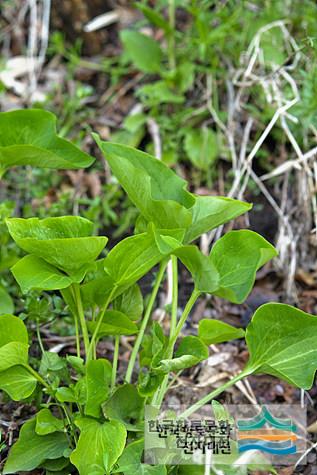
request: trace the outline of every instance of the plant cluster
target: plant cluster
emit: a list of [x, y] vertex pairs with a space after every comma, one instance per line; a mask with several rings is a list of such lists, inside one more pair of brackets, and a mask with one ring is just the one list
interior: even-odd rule
[[[77, 353], [61, 356], [44, 348], [38, 332], [38, 344], [41, 350], [41, 358], [30, 365], [28, 329], [22, 318], [4, 312], [0, 317], [0, 389], [15, 401], [28, 401], [36, 404], [38, 412], [22, 426], [19, 437], [10, 451], [3, 470], [4, 474], [19, 473], [40, 467], [48, 474], [107, 475], [117, 473], [128, 475], [190, 474], [192, 468], [172, 466], [149, 466], [142, 463], [144, 405], [149, 404], [161, 407], [174, 375], [207, 359], [210, 345], [245, 337], [250, 359], [241, 373], [188, 408], [182, 416], [188, 416], [201, 406], [208, 403], [227, 388], [248, 375], [259, 373], [270, 374], [300, 388], [309, 389], [312, 385], [317, 364], [317, 321], [315, 317], [290, 306], [277, 303], [266, 304], [257, 309], [245, 331], [217, 320], [203, 319], [199, 322], [198, 335], [182, 336], [182, 329], [197, 299], [204, 294], [215, 295], [235, 303], [243, 303], [251, 291], [258, 270], [277, 254], [274, 247], [257, 233], [247, 230], [230, 231], [216, 242], [207, 256], [194, 243], [201, 235], [247, 212], [251, 206], [246, 203], [224, 197], [195, 195], [187, 190], [187, 183], [160, 161], [147, 154], [126, 146], [102, 141], [93, 135], [115, 176], [139, 212], [134, 235], [121, 240], [100, 258], [108, 242], [108, 237], [93, 235], [93, 222], [78, 216], [63, 216], [51, 218], [7, 218], [5, 222], [12, 239], [25, 254], [10, 270], [24, 294], [59, 291], [74, 320]], [[54, 115], [40, 110], [26, 110], [0, 114], [0, 164], [2, 175], [12, 166], [25, 165], [63, 169], [85, 168], [92, 164], [93, 159], [70, 143], [56, 135]], [[157, 295], [170, 261], [172, 266], [172, 302], [170, 311], [169, 333], [165, 334], [159, 324], [151, 319]], [[178, 318], [178, 268], [181, 263], [189, 270], [194, 284], [192, 294]], [[120, 339], [124, 335], [136, 335], [126, 373], [123, 378], [118, 370]], [[151, 294], [144, 299], [137, 281], [152, 272], [154, 267], [156, 276]], [[98, 357], [98, 342], [104, 338], [114, 340], [114, 352], [111, 360]]]

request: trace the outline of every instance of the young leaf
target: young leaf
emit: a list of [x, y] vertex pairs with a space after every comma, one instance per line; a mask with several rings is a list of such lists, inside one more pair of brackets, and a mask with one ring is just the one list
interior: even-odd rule
[[[23, 218], [12, 218], [5, 220], [10, 234], [19, 247], [31, 254], [69, 273], [73, 273], [80, 270], [88, 264], [95, 260], [108, 242], [106, 237], [89, 236], [93, 228], [93, 223], [83, 218], [72, 216], [64, 216], [55, 218], [48, 218], [41, 220], [37, 218], [21, 219]], [[87, 271], [85, 268], [81, 273], [81, 280]]]
[[173, 359], [167, 359], [161, 360], [160, 365], [156, 369], [165, 373], [169, 373], [171, 371], [176, 372], [186, 368], [189, 368], [208, 358], [209, 354], [207, 346], [197, 337], [193, 336], [187, 336], [182, 339], [180, 344]]
[[219, 287], [213, 294], [226, 299], [234, 303], [242, 303], [247, 297], [251, 290], [255, 280], [256, 275], [256, 271], [271, 259], [277, 255], [275, 248], [267, 241], [257, 233], [248, 230], [230, 231], [217, 241], [213, 247], [210, 254], [210, 261], [218, 271], [220, 279], [219, 283]]
[[213, 293], [219, 286], [219, 275], [217, 269], [210, 260], [210, 258], [201, 253], [197, 246], [191, 245], [187, 245], [178, 249], [173, 252], [182, 262], [188, 269], [191, 273], [195, 284], [195, 289], [200, 292], [204, 292]]
[[38, 167], [59, 169], [70, 169], [85, 168], [91, 165], [95, 160], [70, 142], [57, 136], [56, 133], [56, 118], [52, 113], [42, 110], [30, 110], [20, 110], [0, 113], [0, 168], [5, 169], [13, 166], [22, 165], [29, 165]]
[[146, 73], [159, 73], [161, 69], [162, 52], [160, 46], [153, 38], [138, 32], [130, 30], [124, 30], [120, 32], [120, 37], [126, 52], [133, 63], [138, 69]]
[[206, 127], [201, 127], [203, 128], [188, 130], [185, 136], [185, 150], [191, 162], [199, 169], [205, 171], [211, 167], [212, 167], [218, 155], [218, 150], [217, 137], [214, 131], [209, 129]]
[[87, 363], [86, 374], [86, 394], [85, 415], [99, 418], [101, 413], [101, 405], [108, 397], [110, 390], [112, 367], [108, 360], [105, 359], [91, 360]]
[[234, 327], [228, 324], [218, 320], [203, 319], [199, 323], [199, 328], [198, 333], [199, 337], [202, 341], [208, 345], [224, 342], [239, 338], [243, 338], [245, 333], [243, 329]]
[[193, 206], [195, 202], [194, 196], [186, 190], [186, 182], [177, 175], [160, 161], [150, 155], [126, 146], [101, 141], [98, 136], [94, 135], [96, 141], [115, 175], [131, 200], [140, 211], [148, 222], [153, 222], [158, 228], [165, 229], [186, 228], [191, 224], [192, 218], [189, 208]]
[[37, 384], [37, 380], [27, 369], [22, 366], [15, 365], [11, 367], [6, 370], [0, 372], [0, 390], [4, 391], [9, 395], [11, 399], [15, 401], [19, 401], [28, 398], [32, 394], [35, 389]]
[[107, 418], [118, 420], [123, 423], [128, 430], [132, 431], [139, 430], [139, 421], [141, 421], [144, 404], [144, 399], [139, 395], [135, 386], [131, 384], [125, 384], [118, 387], [111, 397], [104, 403], [102, 407], [104, 415]]
[[4, 288], [0, 286], [0, 315], [3, 314], [10, 314], [14, 312], [14, 306], [13, 301], [8, 293]]
[[60, 290], [69, 287], [73, 282], [71, 278], [64, 274], [55, 267], [45, 261], [44, 260], [33, 255], [28, 255], [18, 261], [11, 269], [13, 275], [20, 287], [23, 293], [27, 293], [31, 290]]
[[196, 200], [195, 203], [191, 209], [192, 213], [192, 224], [188, 229], [185, 236], [184, 242], [187, 243], [191, 242], [196, 239], [204, 233], [210, 231], [227, 222], [247, 212], [252, 208], [251, 204], [237, 200], [219, 196], [199, 196], [195, 195]]
[[3, 475], [18, 473], [26, 471], [31, 471], [38, 467], [47, 459], [56, 459], [62, 457], [64, 453], [68, 448], [68, 443], [65, 433], [57, 432], [48, 435], [42, 436], [35, 433], [36, 419], [32, 419], [23, 424], [20, 432], [18, 441], [15, 443], [11, 449], [3, 471]]
[[113, 301], [113, 306], [114, 310], [118, 311], [128, 316], [133, 321], [139, 320], [142, 315], [143, 311], [143, 299], [142, 294], [140, 288], [136, 283], [130, 287]]
[[70, 457], [71, 462], [75, 465], [78, 470], [80, 475], [104, 475], [110, 473], [112, 468], [123, 451], [126, 441], [127, 433], [123, 424], [116, 420], [111, 420], [101, 423], [94, 419], [86, 417], [80, 417], [76, 420], [76, 424], [79, 428], [81, 432], [76, 449], [72, 453]]
[[[105, 336], [128, 335], [134, 334], [138, 332], [138, 328], [136, 324], [131, 321], [128, 317], [121, 312], [114, 310], [110, 310], [105, 312], [97, 337], [101, 338]], [[96, 323], [91, 321], [87, 325], [92, 334], [96, 327]]]
[[286, 304], [268, 303], [258, 308], [246, 330], [246, 339], [250, 355], [246, 370], [254, 373], [266, 373], [277, 377], [303, 389], [311, 389], [317, 367], [317, 317], [313, 316]]
[[56, 432], [64, 432], [64, 424], [62, 420], [56, 417], [51, 413], [49, 409], [45, 408], [37, 412], [36, 419], [36, 423], [35, 430], [36, 434], [41, 435], [45, 435], [50, 434]]

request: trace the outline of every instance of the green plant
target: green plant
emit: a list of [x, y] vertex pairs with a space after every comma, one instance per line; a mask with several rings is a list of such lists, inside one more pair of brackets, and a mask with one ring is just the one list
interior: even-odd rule
[[[22, 319], [9, 313], [0, 315], [0, 388], [16, 401], [27, 399], [37, 401], [38, 411], [34, 417], [23, 424], [18, 440], [11, 449], [3, 470], [3, 474], [18, 473], [40, 467], [49, 473], [109, 474], [113, 473], [158, 475], [184, 473], [183, 468], [142, 465], [142, 434], [144, 405], [149, 402], [160, 407], [168, 391], [171, 376], [208, 358], [208, 345], [244, 337], [244, 331], [213, 320], [201, 320], [198, 335], [181, 337], [182, 329], [197, 299], [206, 293], [224, 298], [231, 302], [242, 303], [251, 291], [258, 269], [276, 255], [274, 247], [258, 234], [248, 230], [231, 231], [218, 240], [207, 257], [193, 242], [203, 234], [248, 211], [251, 205], [223, 197], [194, 195], [187, 190], [187, 183], [161, 162], [147, 154], [125, 146], [104, 142], [94, 136], [116, 177], [140, 213], [134, 235], [120, 241], [104, 257], [99, 258], [107, 243], [107, 237], [92, 236], [93, 224], [86, 219], [73, 216], [39, 219], [7, 218], [6, 223], [13, 240], [27, 254], [15, 263], [11, 270], [23, 293], [59, 290], [74, 319], [78, 354], [62, 356], [45, 350], [38, 333], [41, 359], [30, 366], [28, 330]], [[256, 311], [245, 333], [250, 359], [240, 374], [187, 409], [183, 415], [188, 415], [245, 376], [256, 373], [271, 374], [301, 388], [311, 388], [316, 367], [317, 321], [315, 317], [284, 304], [265, 304]], [[46, 113], [42, 111], [25, 111], [1, 115], [3, 130], [11, 131], [10, 140], [3, 138], [3, 149], [15, 147], [14, 160], [12, 150], [4, 150], [2, 162], [6, 168], [12, 163], [55, 166], [66, 165], [66, 159], [74, 167], [88, 165], [93, 159], [83, 156], [69, 144], [65, 147], [43, 127], [38, 130], [37, 141], [33, 141], [31, 119], [44, 119]], [[169, 334], [165, 335], [160, 325], [150, 318], [169, 260], [172, 260], [173, 282]], [[191, 272], [194, 288], [182, 314], [178, 319], [178, 265], [179, 261]], [[137, 335], [123, 381], [118, 371], [121, 335]], [[152, 291], [144, 308], [144, 300], [137, 281], [158, 266]], [[114, 344], [113, 361], [98, 357], [98, 341], [110, 337]], [[57, 152], [51, 141], [62, 145]], [[134, 378], [138, 358], [138, 381]], [[17, 145], [11, 129], [14, 125]], [[302, 351], [303, 341], [307, 351]]]

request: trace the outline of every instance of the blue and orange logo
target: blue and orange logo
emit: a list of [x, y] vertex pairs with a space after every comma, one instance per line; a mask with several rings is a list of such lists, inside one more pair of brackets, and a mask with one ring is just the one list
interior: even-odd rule
[[291, 419], [276, 419], [264, 405], [261, 412], [253, 418], [237, 421], [238, 433], [237, 431], [238, 448], [239, 452], [245, 452], [249, 450], [258, 450], [275, 455], [284, 455], [295, 454], [297, 449], [296, 445], [297, 437], [296, 433], [297, 429], [296, 425], [292, 423]]

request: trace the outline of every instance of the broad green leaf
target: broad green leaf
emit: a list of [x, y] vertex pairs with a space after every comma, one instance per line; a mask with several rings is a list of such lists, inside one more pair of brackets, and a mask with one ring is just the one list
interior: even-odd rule
[[5, 315], [0, 315], [0, 348], [8, 343], [13, 342], [20, 342], [24, 344], [28, 344], [28, 335], [27, 330], [25, 325], [21, 319], [17, 317], [12, 315], [7, 314]]
[[129, 444], [124, 450], [117, 463], [118, 467], [112, 473], [122, 473], [125, 475], [167, 475], [166, 467], [162, 465], [158, 466], [154, 466], [148, 465], [142, 463], [142, 456], [144, 449], [144, 439], [140, 439]]
[[43, 436], [37, 435], [35, 431], [36, 421], [34, 418], [25, 423], [21, 428], [18, 441], [14, 444], [9, 453], [9, 456], [4, 467], [3, 473], [4, 475], [18, 473], [26, 471], [31, 471], [38, 467], [47, 459], [56, 459], [62, 457], [68, 449], [68, 443], [65, 433], [57, 432]]
[[19, 318], [12, 315], [0, 315], [0, 371], [3, 371], [16, 365], [20, 365], [27, 364], [28, 358], [28, 337], [26, 328], [23, 322]]
[[[135, 235], [122, 240], [112, 249], [104, 260], [104, 268], [106, 272], [117, 286], [123, 287], [127, 287], [133, 284], [147, 273], [153, 267], [161, 261], [168, 254], [159, 249], [153, 227], [149, 226], [147, 232]], [[157, 232], [162, 232], [175, 234], [175, 230], [163, 230]]]
[[0, 286], [0, 314], [10, 314], [14, 312], [14, 306], [13, 301], [8, 293], [4, 288]]
[[50, 434], [56, 432], [64, 432], [64, 424], [62, 420], [54, 416], [49, 409], [45, 408], [37, 413], [36, 417], [36, 421], [35, 432], [39, 435], [45, 435]]
[[108, 360], [104, 359], [99, 359], [97, 360], [88, 362], [86, 370], [86, 394], [85, 415], [98, 418], [101, 413], [101, 405], [108, 397], [110, 390], [112, 367]]
[[197, 246], [191, 245], [187, 245], [178, 249], [173, 252], [182, 262], [188, 269], [191, 273], [193, 278], [196, 291], [203, 292], [213, 293], [219, 286], [219, 275], [217, 270], [208, 256], [206, 256], [199, 250]]
[[190, 208], [195, 204], [195, 199], [193, 195], [186, 190], [186, 182], [178, 176], [164, 164], [150, 155], [126, 146], [101, 141], [95, 134], [95, 139], [104, 155], [112, 170], [131, 200], [141, 212], [148, 222], [153, 222], [158, 228], [165, 229], [186, 228], [192, 223], [192, 218]]
[[161, 360], [160, 364], [156, 369], [165, 373], [169, 373], [171, 371], [176, 372], [186, 368], [189, 368], [208, 358], [209, 354], [207, 346], [197, 337], [192, 336], [187, 336], [182, 339], [180, 344], [173, 359], [165, 359]]
[[160, 72], [161, 68], [162, 52], [159, 44], [152, 38], [136, 31], [128, 30], [124, 30], [119, 34], [124, 47], [124, 49], [135, 66], [140, 70], [146, 73], [156, 73]]
[[28, 398], [33, 392], [37, 384], [37, 380], [25, 367], [16, 365], [11, 367], [6, 370], [0, 372], [0, 390], [4, 391], [9, 395], [11, 399], [15, 401], [19, 401]]
[[246, 371], [269, 374], [277, 377], [303, 389], [311, 389], [317, 367], [317, 317], [313, 316], [286, 304], [268, 303], [258, 308], [246, 330], [246, 339], [250, 355]]
[[201, 340], [208, 345], [220, 343], [228, 341], [239, 338], [243, 338], [245, 334], [244, 329], [234, 327], [224, 322], [217, 320], [204, 319], [200, 320], [198, 334]]
[[58, 401], [63, 402], [72, 402], [76, 403], [77, 402], [77, 398], [73, 388], [69, 387], [62, 387], [64, 386], [57, 388], [55, 395]]
[[190, 242], [196, 239], [204, 233], [210, 231], [227, 222], [245, 213], [251, 209], [253, 205], [241, 201], [219, 196], [199, 196], [195, 195], [196, 200], [195, 203], [191, 209], [192, 211], [192, 223], [187, 232], [185, 238], [185, 243]]
[[133, 321], [139, 320], [142, 315], [143, 311], [143, 299], [142, 294], [140, 288], [137, 284], [134, 284], [125, 291], [113, 301], [113, 309], [123, 313], [129, 317]]
[[23, 293], [27, 293], [31, 290], [60, 290], [68, 287], [73, 283], [72, 279], [44, 260], [33, 255], [27, 255], [16, 263], [11, 269], [13, 275], [20, 287]]
[[0, 348], [0, 372], [5, 370], [16, 365], [22, 365], [27, 364], [28, 360], [28, 345], [19, 342], [13, 341], [8, 343]]
[[217, 158], [219, 153], [216, 133], [212, 130], [204, 126], [203, 128], [190, 130], [186, 131], [184, 147], [189, 159], [198, 169], [206, 171], [207, 170], [214, 165], [214, 163]]
[[104, 403], [102, 407], [104, 415], [107, 418], [118, 420], [123, 423], [128, 430], [139, 430], [139, 423], [142, 419], [144, 406], [144, 399], [139, 395], [135, 386], [131, 384], [125, 384], [118, 387], [109, 399]]
[[189, 243], [204, 233], [246, 212], [251, 208], [249, 204], [223, 197], [207, 196], [196, 196], [186, 190], [187, 183], [163, 163], [152, 156], [129, 147], [101, 141], [98, 136], [93, 135], [115, 175], [131, 200], [140, 211], [144, 220], [148, 222], [152, 222], [160, 229], [173, 229], [178, 228], [187, 230], [184, 242]]
[[[110, 310], [105, 312], [97, 337], [101, 338], [105, 336], [128, 335], [134, 334], [138, 332], [138, 328], [136, 324], [132, 322], [130, 318], [123, 314], [123, 313], [116, 310]], [[96, 327], [96, 322], [90, 321], [88, 325], [89, 330], [93, 333]]]
[[122, 453], [125, 446], [127, 434], [126, 430], [123, 424], [116, 420], [111, 420], [101, 423], [94, 419], [86, 417], [81, 417], [76, 420], [76, 424], [79, 428], [81, 432], [76, 449], [72, 453], [70, 457], [71, 462], [76, 466], [80, 475], [103, 475], [108, 474]]
[[5, 170], [10, 167], [20, 165], [28, 165], [45, 168], [70, 169], [85, 168], [91, 165], [95, 160], [70, 142], [57, 136], [56, 133], [56, 118], [52, 113], [42, 110], [30, 109], [32, 110], [20, 110], [0, 113], [0, 169]]
[[72, 216], [63, 216], [63, 217], [39, 219], [35, 218], [24, 219], [20, 218], [13, 218], [5, 220], [10, 234], [16, 243], [25, 251], [36, 256], [57, 267], [69, 273], [80, 271], [84, 267], [82, 278], [87, 270], [85, 266], [95, 260], [108, 242], [106, 237], [89, 236], [93, 228], [93, 223], [83, 218]]
[[210, 254], [210, 261], [218, 271], [219, 275], [219, 287], [213, 294], [226, 299], [234, 303], [241, 303], [246, 299], [252, 288], [256, 277], [256, 271], [271, 259], [277, 255], [277, 252], [271, 244], [258, 234], [252, 231], [246, 230], [230, 231], [217, 241], [213, 247]]

